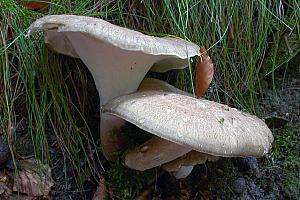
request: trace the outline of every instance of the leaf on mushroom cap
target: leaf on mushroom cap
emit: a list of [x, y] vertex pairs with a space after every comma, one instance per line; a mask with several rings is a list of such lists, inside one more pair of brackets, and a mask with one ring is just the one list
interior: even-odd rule
[[202, 99], [197, 99], [183, 95], [171, 93], [155, 91], [150, 91], [146, 92], [140, 92], [115, 98], [103, 107], [103, 111], [122, 118], [153, 134], [175, 143], [188, 146], [197, 151], [217, 156], [232, 157], [254, 156], [259, 157], [269, 152], [273, 138], [272, 134], [265, 123], [257, 117], [248, 114], [218, 103]]

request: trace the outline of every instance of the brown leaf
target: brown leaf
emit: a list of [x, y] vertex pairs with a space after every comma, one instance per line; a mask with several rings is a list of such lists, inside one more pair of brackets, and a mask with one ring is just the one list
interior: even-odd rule
[[214, 71], [214, 67], [212, 61], [206, 50], [203, 46], [200, 50], [201, 56], [197, 64], [196, 65], [196, 76], [195, 80], [196, 88], [196, 94], [197, 98], [198, 98], [204, 95], [204, 94], [207, 90], [208, 89], [213, 77]]
[[37, 200], [37, 197], [30, 197], [25, 195], [15, 194], [11, 194], [8, 198], [7, 196], [7, 200]]
[[31, 197], [44, 196], [48, 196], [49, 193], [51, 188], [54, 184], [51, 175], [51, 170], [49, 166], [47, 165], [43, 165], [40, 161], [32, 159], [20, 161], [21, 169], [15, 176], [14, 179], [13, 191], [17, 191], [21, 193], [24, 193]]
[[229, 38], [232, 40], [234, 40], [235, 32], [235, 27], [233, 23], [233, 21], [231, 18], [229, 29]]
[[108, 198], [107, 190], [105, 185], [105, 181], [104, 177], [100, 177], [100, 179], [99, 184], [95, 193], [93, 197], [93, 200], [103, 200]]
[[153, 187], [149, 187], [145, 189], [136, 199], [137, 200], [146, 200], [151, 199], [152, 195], [153, 195], [154, 189]]
[[204, 200], [209, 200], [210, 198], [209, 192], [207, 191], [203, 191], [205, 192], [200, 192], [201, 196]]
[[48, 10], [49, 5], [48, 1], [51, 1], [49, 0], [38, 1], [30, 0], [26, 0], [28, 1], [20, 0], [22, 1], [18, 1], [17, 4], [22, 6], [29, 10], [39, 11], [44, 12]]
[[12, 193], [11, 188], [11, 179], [9, 175], [4, 172], [0, 172], [0, 199], [7, 199], [11, 194]]

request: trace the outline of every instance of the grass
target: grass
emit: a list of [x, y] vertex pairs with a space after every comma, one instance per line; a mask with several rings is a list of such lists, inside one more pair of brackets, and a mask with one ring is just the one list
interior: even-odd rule
[[[116, 24], [144, 32], [153, 35], [171, 35], [184, 38], [206, 47], [214, 62], [216, 72], [210, 91], [206, 94], [208, 98], [231, 105], [250, 112], [255, 112], [257, 101], [261, 93], [263, 79], [272, 81], [274, 92], [276, 88], [275, 80], [277, 71], [287, 66], [290, 61], [299, 53], [299, 47], [294, 47], [289, 40], [286, 44], [292, 51], [279, 58], [284, 52], [276, 50], [287, 36], [293, 35], [293, 44], [300, 41], [300, 20], [299, 4], [296, 0], [284, 1], [278, 0], [270, 2], [262, 0], [254, 1], [199, 1], [193, 0], [177, 1], [133, 1], [107, 0], [96, 2], [89, 0], [68, 0], [64, 1], [56, 0], [50, 1], [48, 12], [39, 12], [25, 9], [12, 0], [1, 0], [0, 5], [0, 66], [0, 114], [1, 134], [14, 134], [11, 128], [16, 126], [21, 119], [26, 119], [28, 123], [28, 129], [34, 149], [33, 156], [45, 163], [54, 165], [51, 151], [55, 149], [63, 154], [64, 176], [68, 179], [67, 169], [70, 162], [75, 174], [87, 174], [78, 179], [78, 187], [82, 189], [82, 184], [90, 174], [97, 176], [103, 159], [99, 153], [97, 123], [93, 122], [95, 111], [88, 92], [96, 93], [86, 89], [92, 87], [89, 83], [89, 76], [82, 63], [55, 55], [47, 50], [43, 43], [41, 35], [29, 39], [25, 38], [25, 33], [31, 22], [44, 15], [51, 14], [71, 14], [84, 15], [104, 18]], [[190, 67], [184, 71], [169, 74], [166, 79], [182, 89], [193, 92], [193, 61]]]

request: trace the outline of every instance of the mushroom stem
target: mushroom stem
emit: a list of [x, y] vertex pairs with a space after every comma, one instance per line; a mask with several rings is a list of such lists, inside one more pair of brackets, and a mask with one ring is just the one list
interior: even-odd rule
[[117, 156], [119, 152], [126, 144], [126, 142], [121, 130], [125, 123], [125, 120], [122, 119], [117, 117], [106, 115], [108, 114], [102, 114], [101, 117], [101, 133], [100, 135], [102, 152], [106, 158], [107, 159], [111, 161], [117, 160]]
[[203, 153], [195, 151], [190, 151], [190, 152], [170, 162], [163, 165], [162, 166], [163, 169], [169, 172], [172, 172], [176, 178], [184, 178], [188, 176], [191, 172], [194, 166], [198, 164], [203, 164], [207, 161], [214, 161], [218, 160], [219, 157]]

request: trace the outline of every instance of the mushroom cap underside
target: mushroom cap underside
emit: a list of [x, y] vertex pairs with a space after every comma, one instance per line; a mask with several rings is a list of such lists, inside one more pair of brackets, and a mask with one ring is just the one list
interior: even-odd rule
[[255, 116], [240, 111], [222, 104], [202, 99], [197, 99], [184, 95], [158, 91], [145, 91], [119, 97], [112, 100], [102, 108], [102, 111], [122, 118], [149, 132], [162, 138], [191, 148], [197, 151], [217, 156], [232, 157], [241, 157], [250, 156], [259, 157], [269, 152], [273, 138], [272, 133], [264, 122]]
[[169, 172], [172, 172], [180, 170], [181, 167], [184, 166], [194, 166], [198, 164], [203, 164], [207, 161], [214, 161], [218, 160], [219, 157], [214, 156], [207, 154], [195, 151], [190, 151], [190, 152], [168, 163], [163, 164], [162, 167], [165, 170]]
[[153, 137], [143, 144], [138, 147], [131, 150], [126, 153], [125, 160], [125, 165], [130, 168], [137, 170], [142, 171], [156, 167], [161, 165], [167, 163], [171, 162], [179, 157], [185, 155], [192, 150], [188, 147], [187, 147], [162, 139], [159, 137]]

